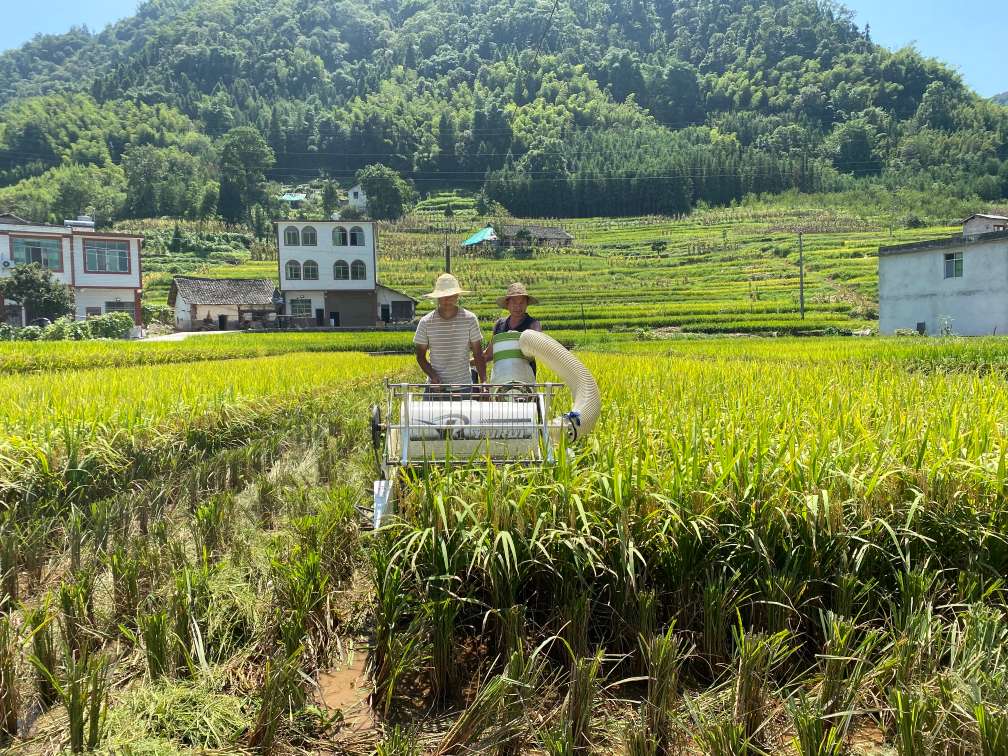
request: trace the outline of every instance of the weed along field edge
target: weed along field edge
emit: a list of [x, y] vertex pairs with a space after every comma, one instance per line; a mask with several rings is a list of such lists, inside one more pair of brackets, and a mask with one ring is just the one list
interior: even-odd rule
[[115, 363], [100, 344], [33, 345], [34, 352], [0, 354], [0, 418], [0, 737], [13, 752], [463, 754], [1001, 753], [1008, 736], [1008, 622], [1005, 618], [1008, 535], [1008, 344], [998, 339], [715, 339], [598, 343], [577, 352], [602, 390], [602, 414], [595, 432], [561, 452], [555, 465], [435, 465], [403, 481], [397, 515], [373, 531], [368, 517], [374, 473], [369, 407], [382, 397], [384, 380], [417, 380], [410, 358], [330, 351], [317, 333], [294, 336], [223, 337], [207, 345], [131, 345]]

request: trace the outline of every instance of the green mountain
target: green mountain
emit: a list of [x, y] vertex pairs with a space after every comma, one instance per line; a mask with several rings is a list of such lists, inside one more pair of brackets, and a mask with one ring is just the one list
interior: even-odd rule
[[1008, 105], [1008, 92], [1004, 92], [991, 98], [994, 102], [1000, 104], [1004, 105]]
[[[0, 205], [54, 217], [90, 206], [104, 218], [157, 215], [248, 217], [254, 203], [269, 204], [254, 179], [300, 182], [323, 175], [347, 185], [362, 166], [381, 162], [401, 172], [421, 193], [446, 187], [481, 191], [517, 214], [570, 216], [684, 212], [699, 202], [723, 204], [753, 192], [844, 190], [864, 181], [884, 181], [896, 186], [936, 186], [952, 194], [994, 200], [1008, 195], [1008, 113], [970, 91], [952, 69], [911, 49], [890, 52], [874, 44], [843, 6], [817, 0], [617, 0], [565, 0], [552, 7], [530, 0], [364, 0], [356, 3], [303, 0], [148, 0], [133, 16], [95, 34], [77, 28], [64, 35], [41, 36], [0, 58]], [[272, 150], [233, 148], [231, 154], [258, 154], [260, 164], [224, 165], [225, 134], [245, 125], [259, 132]], [[247, 130], [232, 135], [232, 142], [255, 136]]]

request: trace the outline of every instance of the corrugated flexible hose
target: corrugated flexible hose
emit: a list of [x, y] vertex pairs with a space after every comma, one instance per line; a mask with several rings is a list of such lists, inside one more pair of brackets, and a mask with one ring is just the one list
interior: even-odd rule
[[519, 345], [524, 355], [550, 368], [571, 391], [573, 403], [571, 412], [553, 420], [552, 424], [562, 426], [566, 431], [570, 440], [574, 441], [590, 433], [597, 421], [601, 410], [601, 400], [598, 386], [593, 376], [577, 358], [561, 344], [551, 337], [538, 331], [526, 330], [521, 334]]

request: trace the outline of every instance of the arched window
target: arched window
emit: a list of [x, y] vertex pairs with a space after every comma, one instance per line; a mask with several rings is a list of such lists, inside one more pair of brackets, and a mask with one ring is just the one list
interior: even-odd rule
[[337, 260], [334, 265], [334, 280], [349, 280], [350, 276], [350, 271], [348, 263], [343, 260]]
[[303, 246], [317, 246], [317, 233], [315, 227], [307, 226], [301, 230], [301, 242]]
[[352, 227], [350, 230], [350, 246], [364, 246], [364, 230], [360, 227]]
[[343, 247], [348, 246], [348, 238], [347, 229], [344, 227], [340, 226], [333, 229], [332, 235], [333, 241], [333, 245], [336, 246]]
[[286, 263], [285, 270], [285, 276], [287, 280], [301, 280], [301, 266], [296, 260], [291, 260]]
[[304, 280], [319, 280], [319, 268], [317, 263], [312, 260], [308, 260], [303, 263], [302, 274]]
[[366, 280], [366, 268], [365, 263], [359, 260], [354, 260], [351, 265], [351, 280]]
[[299, 246], [300, 242], [300, 237], [298, 229], [296, 227], [290, 226], [285, 229], [284, 234], [284, 242], [286, 246]]

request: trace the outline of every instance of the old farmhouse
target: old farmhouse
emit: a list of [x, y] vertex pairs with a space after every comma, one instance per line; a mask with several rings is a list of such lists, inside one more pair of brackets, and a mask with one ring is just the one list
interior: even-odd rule
[[413, 319], [416, 299], [379, 283], [377, 268], [378, 237], [376, 224], [372, 222], [352, 221], [301, 220], [297, 221], [279, 220], [274, 222], [277, 235], [280, 290], [284, 301], [282, 317], [296, 325], [309, 325], [335, 327], [371, 327], [381, 323], [408, 322]]
[[885, 247], [879, 249], [879, 300], [880, 332], [889, 334], [899, 329], [910, 329], [929, 334], [948, 332], [969, 336], [1008, 333], [1008, 231], [1002, 223], [997, 230], [976, 232], [978, 215], [964, 221], [964, 233], [948, 239]]
[[220, 329], [251, 327], [256, 324], [271, 325], [275, 323], [277, 306], [281, 301], [274, 282], [266, 279], [218, 279], [176, 276], [172, 282], [168, 297], [168, 303], [174, 310], [176, 330]]
[[[61, 226], [33, 223], [11, 214], [0, 214], [0, 277], [9, 276], [15, 266], [36, 263], [52, 273], [55, 278], [73, 290], [76, 305], [75, 318], [80, 319], [115, 311], [127, 312], [138, 325], [142, 322], [141, 299], [142, 287], [141, 252], [143, 237], [137, 235], [97, 231], [91, 218], [84, 216], [66, 222]], [[4, 300], [1, 320], [20, 326], [31, 316], [20, 307]]]
[[573, 243], [573, 236], [561, 227], [554, 226], [503, 224], [497, 234], [497, 245], [505, 247], [544, 247], [548, 246], [567, 247]]

